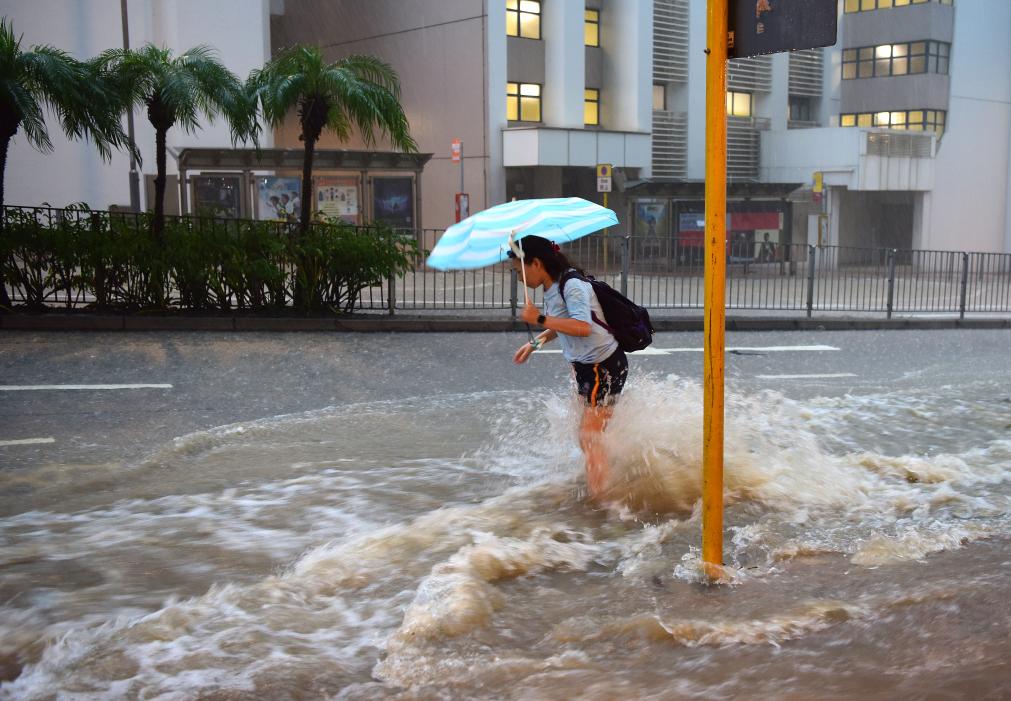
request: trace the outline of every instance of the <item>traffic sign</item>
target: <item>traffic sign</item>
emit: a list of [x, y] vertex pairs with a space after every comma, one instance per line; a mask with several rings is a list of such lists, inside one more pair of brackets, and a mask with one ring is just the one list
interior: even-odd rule
[[837, 0], [730, 0], [728, 58], [737, 58], [834, 45], [837, 40]]
[[454, 163], [461, 163], [462, 142], [458, 139], [454, 139], [451, 143], [451, 161]]
[[611, 164], [599, 164], [596, 166], [597, 182], [597, 192], [603, 193], [612, 192], [612, 178], [613, 168]]

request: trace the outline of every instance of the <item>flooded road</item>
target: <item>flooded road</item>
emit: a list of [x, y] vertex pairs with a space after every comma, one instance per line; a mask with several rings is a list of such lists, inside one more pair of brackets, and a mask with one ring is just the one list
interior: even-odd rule
[[22, 335], [3, 336], [4, 384], [89, 380], [162, 381], [172, 390], [1, 395], [7, 439], [50, 434], [53, 445], [4, 447], [0, 514], [0, 699], [771, 698], [1004, 698], [1010, 696], [1011, 496], [1011, 332], [915, 332], [732, 335], [727, 420], [725, 559], [734, 581], [719, 587], [701, 586], [698, 567], [701, 394], [697, 334], [664, 334], [655, 346], [670, 353], [632, 358], [633, 375], [606, 435], [613, 472], [610, 509], [587, 506], [576, 434], [577, 411], [560, 356], [543, 355], [529, 369], [510, 366], [514, 336]]

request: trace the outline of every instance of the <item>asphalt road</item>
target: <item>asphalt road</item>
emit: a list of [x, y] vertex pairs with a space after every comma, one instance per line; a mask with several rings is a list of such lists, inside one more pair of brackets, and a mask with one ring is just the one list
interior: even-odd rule
[[[222, 425], [352, 403], [495, 390], [565, 391], [570, 381], [567, 366], [558, 354], [537, 354], [527, 366], [514, 366], [510, 358], [525, 336], [513, 333], [464, 334], [206, 333], [42, 333], [5, 331], [0, 336], [0, 473], [22, 472], [37, 466], [126, 463], [143, 457], [178, 436]], [[1011, 388], [1011, 330], [912, 330], [884, 331], [760, 332], [729, 334], [727, 364], [728, 389], [745, 392], [771, 387], [790, 397], [870, 393], [920, 387], [926, 384], [959, 386], [983, 378], [1003, 381]], [[702, 354], [694, 350], [702, 347], [701, 333], [658, 334], [652, 348], [667, 351], [632, 355], [631, 372], [702, 378]], [[113, 389], [11, 389], [27, 385], [152, 384], [172, 387]], [[800, 347], [795, 350], [768, 350], [783, 346]], [[10, 444], [14, 441], [47, 441], [28, 444]]]

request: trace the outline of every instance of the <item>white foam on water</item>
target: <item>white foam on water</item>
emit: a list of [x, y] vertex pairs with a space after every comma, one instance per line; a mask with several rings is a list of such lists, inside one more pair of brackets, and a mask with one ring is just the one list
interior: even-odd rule
[[[536, 593], [507, 583], [535, 576], [585, 576], [594, 567], [633, 587], [659, 574], [683, 583], [698, 580], [699, 473], [702, 417], [700, 386], [680, 378], [637, 376], [630, 382], [604, 437], [612, 469], [613, 512], [596, 520], [579, 499], [583, 463], [576, 438], [580, 405], [566, 393], [543, 397], [514, 393], [442, 397], [436, 403], [398, 402], [328, 410], [234, 426], [188, 436], [141, 464], [148, 467], [199, 466], [202, 459], [297, 432], [301, 440], [323, 436], [357, 416], [383, 422], [418, 418], [434, 443], [451, 441], [456, 426], [438, 422], [440, 413], [482, 415], [490, 435], [484, 446], [453, 459], [418, 456], [376, 465], [365, 440], [327, 465], [286, 447], [291, 475], [222, 490], [130, 500], [75, 514], [24, 512], [0, 525], [13, 546], [0, 554], [7, 563], [42, 558], [100, 559], [107, 551], [134, 547], [164, 553], [181, 543], [292, 563], [277, 573], [243, 584], [227, 581], [196, 597], [169, 600], [158, 610], [63, 632], [19, 679], [0, 690], [2, 698], [45, 698], [56, 689], [69, 698], [141, 695], [152, 698], [189, 698], [212, 689], [265, 695], [272, 678], [286, 678], [295, 689], [327, 668], [335, 685], [365, 682], [372, 673], [394, 685], [437, 684], [478, 665], [488, 681], [586, 668], [587, 660], [578, 648], [540, 657], [513, 650], [500, 638], [482, 653], [464, 652], [452, 645], [475, 636], [496, 641], [495, 619], [505, 609], [536, 604]], [[842, 554], [856, 567], [884, 567], [955, 548], [1008, 529], [1011, 441], [993, 436], [994, 419], [986, 418], [983, 442], [961, 451], [902, 454], [852, 449], [848, 431], [860, 434], [902, 406], [907, 433], [937, 420], [922, 397], [912, 413], [904, 395], [876, 395], [875, 401], [837, 399], [799, 402], [774, 392], [728, 396], [725, 471], [730, 531], [726, 556], [732, 583], [742, 590], [806, 554]], [[817, 600], [793, 610], [740, 621], [674, 619], [645, 613], [608, 619], [606, 611], [590, 620], [542, 621], [559, 645], [631, 635], [688, 645], [777, 644], [852, 619], [868, 620], [888, 602], [861, 599], [854, 601]], [[39, 626], [38, 610], [5, 608], [6, 633], [25, 647], [25, 631]], [[422, 493], [406, 513], [383, 499], [383, 485], [407, 493], [399, 481]], [[455, 503], [432, 509], [425, 491]]]

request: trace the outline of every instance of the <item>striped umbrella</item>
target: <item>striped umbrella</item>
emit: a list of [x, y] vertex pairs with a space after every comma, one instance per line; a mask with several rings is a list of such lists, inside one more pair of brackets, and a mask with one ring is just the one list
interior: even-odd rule
[[617, 215], [611, 210], [577, 197], [511, 201], [482, 211], [448, 228], [429, 255], [427, 265], [440, 270], [481, 268], [504, 261], [513, 238], [522, 249], [522, 237], [529, 235], [540, 236], [559, 244], [569, 242], [618, 223]]

